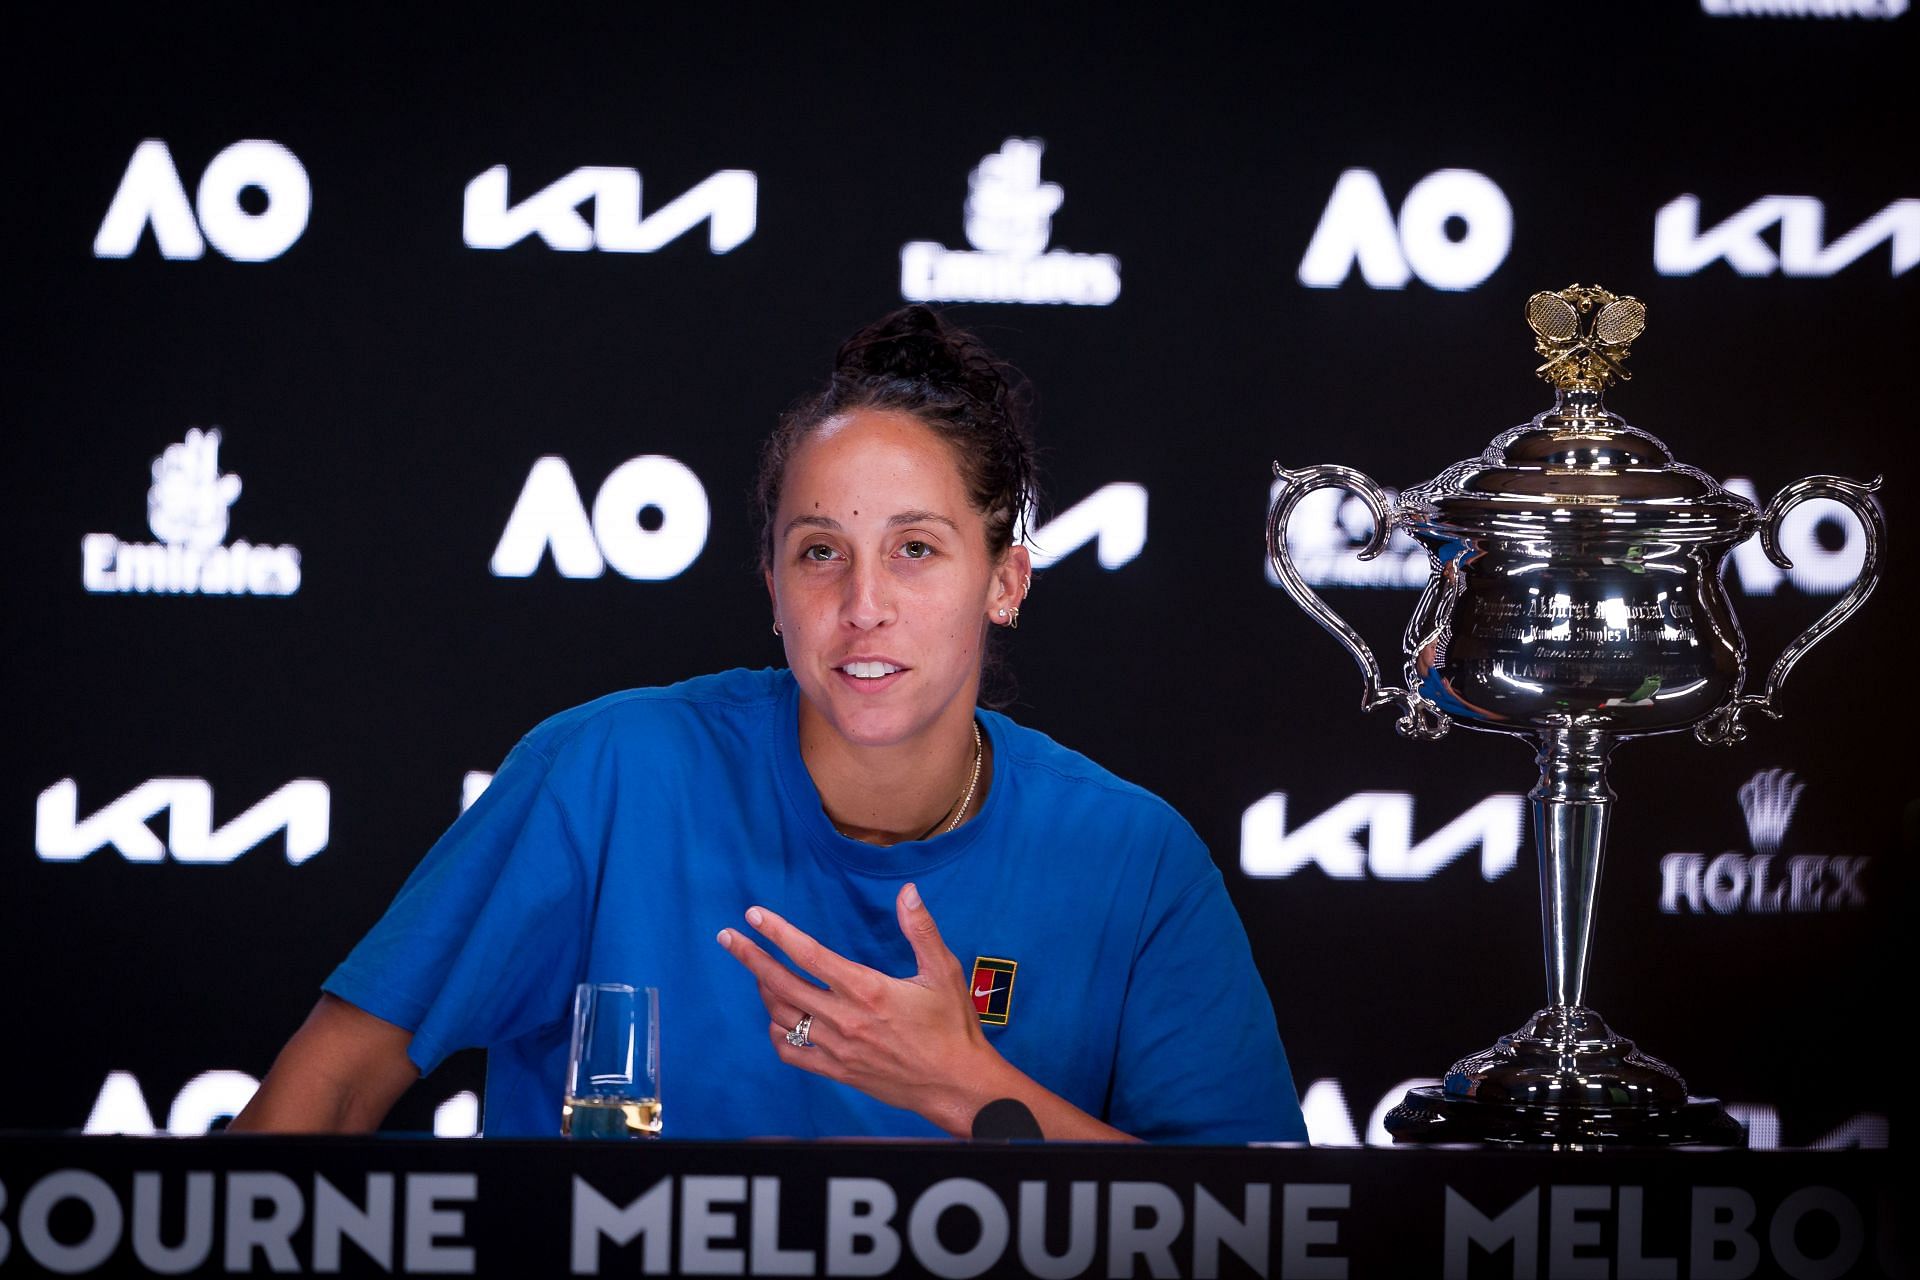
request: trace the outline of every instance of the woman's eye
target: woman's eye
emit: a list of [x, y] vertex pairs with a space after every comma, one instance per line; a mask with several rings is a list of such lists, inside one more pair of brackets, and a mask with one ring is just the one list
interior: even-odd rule
[[919, 540], [911, 540], [902, 545], [901, 553], [909, 559], [922, 559], [931, 555], [933, 550], [929, 544]]
[[803, 559], [814, 561], [827, 561], [833, 559], [835, 554], [832, 548], [824, 544], [814, 544], [804, 549], [802, 553]]

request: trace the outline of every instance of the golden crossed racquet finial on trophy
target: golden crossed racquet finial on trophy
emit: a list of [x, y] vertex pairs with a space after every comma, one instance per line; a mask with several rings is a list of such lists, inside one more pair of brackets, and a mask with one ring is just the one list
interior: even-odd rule
[[1557, 292], [1539, 292], [1528, 298], [1526, 320], [1536, 335], [1535, 351], [1548, 358], [1535, 372], [1561, 390], [1600, 392], [1612, 379], [1631, 380], [1624, 367], [1629, 345], [1645, 331], [1645, 304], [1631, 296], [1617, 296], [1602, 287], [1573, 284]]

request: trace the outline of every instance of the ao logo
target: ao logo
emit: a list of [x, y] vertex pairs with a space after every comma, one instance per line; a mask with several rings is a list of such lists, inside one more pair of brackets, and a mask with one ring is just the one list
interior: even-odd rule
[[1513, 219], [1511, 207], [1500, 187], [1482, 173], [1463, 169], [1441, 169], [1422, 179], [1409, 190], [1396, 220], [1376, 174], [1357, 168], [1342, 172], [1297, 272], [1299, 280], [1312, 288], [1337, 288], [1344, 284], [1357, 262], [1365, 284], [1376, 289], [1402, 289], [1414, 275], [1431, 288], [1454, 291], [1469, 290], [1487, 279], [1506, 257], [1511, 244]]
[[[326, 783], [305, 777], [287, 783], [222, 826], [213, 826], [213, 789], [202, 778], [151, 778], [81, 821], [78, 816], [78, 788], [74, 778], [61, 779], [39, 794], [36, 809], [35, 848], [42, 861], [75, 862], [111, 845], [128, 861], [158, 863], [170, 855], [179, 863], [228, 864], [281, 831], [285, 833], [287, 862], [298, 866], [325, 848], [330, 838], [330, 792]], [[164, 844], [147, 823], [164, 813], [168, 816], [168, 835]]]
[[[157, 1126], [143, 1087], [133, 1072], [117, 1070], [108, 1073], [81, 1130], [89, 1135], [154, 1136], [162, 1133], [174, 1136], [202, 1136], [211, 1130], [215, 1122], [237, 1116], [258, 1089], [259, 1081], [245, 1072], [228, 1069], [202, 1071], [187, 1082], [174, 1097], [168, 1109], [164, 1128]], [[471, 1092], [457, 1091], [435, 1109], [434, 1130], [435, 1136], [474, 1136], [478, 1131], [478, 1098]]]
[[1408, 1090], [1415, 1087], [1436, 1085], [1441, 1082], [1432, 1078], [1413, 1078], [1397, 1083], [1383, 1093], [1368, 1114], [1364, 1124], [1356, 1124], [1357, 1115], [1347, 1098], [1345, 1089], [1340, 1079], [1327, 1077], [1314, 1080], [1301, 1092], [1300, 1105], [1312, 1145], [1323, 1147], [1391, 1146], [1393, 1141], [1383, 1125], [1387, 1113], [1403, 1101]]
[[[1897, 199], [1831, 243], [1824, 243], [1825, 206], [1811, 196], [1766, 196], [1703, 232], [1700, 228], [1701, 200], [1689, 193], [1678, 197], [1657, 211], [1654, 233], [1654, 265], [1662, 275], [1689, 276], [1722, 259], [1743, 276], [1760, 277], [1778, 273], [1798, 277], [1832, 276], [1884, 242], [1891, 246], [1891, 275], [1900, 277], [1920, 262], [1920, 198]], [[1777, 253], [1762, 236], [1778, 224], [1779, 246]]]
[[[1750, 596], [1772, 595], [1784, 580], [1806, 594], [1839, 594], [1851, 585], [1864, 565], [1867, 535], [1858, 517], [1839, 503], [1820, 499], [1807, 501], [1788, 512], [1778, 531], [1779, 548], [1793, 564], [1791, 569], [1783, 572], [1766, 557], [1757, 534], [1734, 548], [1731, 565], [1744, 593]], [[1726, 488], [1763, 506], [1750, 479], [1732, 476], [1725, 483]], [[1831, 547], [1821, 538], [1823, 528], [1830, 535]]]
[[637, 580], [666, 580], [684, 572], [703, 551], [711, 521], [707, 493], [697, 476], [681, 462], [659, 454], [636, 457], [618, 467], [601, 483], [589, 518], [567, 462], [551, 454], [535, 461], [491, 559], [490, 570], [496, 577], [531, 577], [549, 548], [557, 571], [565, 578], [598, 578], [609, 565], [622, 576]]
[[[1425, 585], [1431, 572], [1428, 553], [1403, 530], [1393, 530], [1387, 548], [1371, 561], [1357, 558], [1372, 531], [1372, 514], [1358, 497], [1331, 486], [1311, 492], [1300, 501], [1287, 525], [1288, 553], [1306, 581], [1316, 587], [1362, 587], [1419, 588]], [[1283, 482], [1274, 480], [1268, 496], [1269, 511], [1280, 495]], [[1269, 559], [1265, 571], [1268, 582], [1276, 586], [1280, 583]], [[1390, 507], [1399, 496], [1393, 489], [1382, 489]]]
[[1359, 879], [1370, 873], [1376, 879], [1399, 880], [1425, 879], [1478, 846], [1482, 878], [1490, 882], [1515, 867], [1525, 824], [1525, 797], [1503, 792], [1486, 797], [1421, 841], [1412, 840], [1414, 799], [1408, 792], [1357, 792], [1291, 832], [1287, 831], [1288, 796], [1274, 791], [1245, 810], [1242, 818], [1240, 864], [1244, 875], [1260, 878], [1288, 877], [1311, 863], [1334, 879]]
[[[475, 249], [505, 249], [533, 234], [556, 250], [652, 253], [707, 220], [710, 253], [725, 254], [752, 236], [757, 224], [757, 177], [750, 170], [720, 170], [649, 215], [641, 217], [641, 174], [630, 168], [589, 166], [577, 169], [514, 206], [509, 204], [508, 167], [497, 164], [472, 180], [465, 189], [463, 224], [464, 243]], [[580, 213], [578, 207], [590, 199], [594, 207], [591, 225]]]
[[[228, 259], [258, 263], [279, 257], [308, 227], [312, 192], [306, 170], [290, 150], [275, 141], [251, 139], [234, 143], [217, 154], [201, 175], [193, 208], [189, 208], [183, 182], [164, 140], [147, 138], [136, 148], [94, 240], [95, 257], [128, 259], [135, 251], [149, 223], [162, 256], [171, 260], [201, 259], [208, 241]], [[241, 203], [242, 194], [251, 189], [264, 195], [265, 208], [252, 213]]]

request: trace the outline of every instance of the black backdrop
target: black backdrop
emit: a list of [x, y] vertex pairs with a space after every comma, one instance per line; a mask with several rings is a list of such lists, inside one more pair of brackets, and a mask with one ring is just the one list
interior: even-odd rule
[[[1871, 1045], [1907, 1005], [1911, 770], [1904, 746], [1915, 280], [1920, 231], [1910, 76], [1917, 44], [1904, 1], [1802, 6], [1850, 15], [1776, 18], [1714, 0], [1701, 7], [1295, 6], [1258, 25], [966, 9], [964, 19], [629, 7], [585, 18], [264, 17], [256, 10], [87, 20], [12, 49], [6, 591], [10, 738], [0, 899], [11, 1046], [0, 1058], [0, 1127], [197, 1128], [255, 1077], [461, 800], [462, 784], [552, 711], [616, 688], [777, 660], [746, 518], [754, 450], [780, 407], [821, 378], [840, 335], [902, 301], [901, 245], [966, 248], [968, 175], [1009, 138], [1045, 140], [1040, 179], [1060, 187], [1050, 246], [1118, 260], [1112, 305], [978, 303], [954, 308], [1036, 380], [1052, 513], [1121, 482], [1147, 491], [1145, 544], [1110, 570], [1082, 545], [1044, 572], [1009, 653], [1021, 718], [1169, 798], [1214, 849], [1268, 979], [1317, 1141], [1360, 1138], [1381, 1099], [1520, 1023], [1543, 995], [1532, 851], [1488, 879], [1477, 841], [1425, 879], [1384, 877], [1400, 812], [1419, 843], [1489, 796], [1532, 785], [1524, 747], [1473, 733], [1415, 745], [1357, 709], [1358, 673], [1265, 576], [1258, 545], [1271, 463], [1347, 462], [1394, 486], [1422, 480], [1548, 404], [1520, 313], [1531, 291], [1596, 280], [1648, 302], [1651, 326], [1612, 405], [1698, 467], [1772, 491], [1811, 472], [1886, 477], [1890, 581], [1786, 686], [1785, 719], [1726, 752], [1679, 737], [1630, 743], [1614, 757], [1619, 805], [1590, 992], [1616, 1026], [1755, 1119], [1758, 1143], [1885, 1143], [1902, 1099]], [[589, 516], [604, 478], [649, 453], [689, 467], [712, 505], [705, 545], [677, 577], [491, 575], [488, 566], [536, 459], [563, 457]], [[645, 214], [723, 170], [751, 171], [752, 234], [717, 254], [704, 221], [649, 252], [467, 247], [466, 184], [503, 164], [514, 205], [589, 165], [638, 171]], [[298, 549], [291, 595], [89, 590], [86, 536], [152, 544], [145, 498], [165, 448], [217, 425], [220, 471], [243, 480], [224, 541]], [[1668, 854], [1731, 855], [1725, 878], [1766, 854], [1841, 858], [1788, 911], [1660, 898]], [[205, 252], [171, 259], [152, 225], [117, 258], [94, 245], [144, 139], [159, 139], [182, 186], [156, 225], [199, 197]], [[1809, 529], [1813, 591], [1729, 579], [1761, 663], [1828, 604], [1858, 532], [1831, 518]], [[241, 139], [273, 140], [311, 183], [308, 225], [280, 254], [253, 262], [231, 229], [300, 205], [286, 183], [233, 195], [201, 175]], [[1245, 874], [1242, 815], [1281, 792], [1290, 834], [1344, 802], [1373, 825], [1325, 836], [1291, 875]], [[1327, 594], [1390, 658], [1415, 593], [1376, 586]], [[1782, 837], [1755, 833], [1736, 798], [1743, 782], [1777, 769], [1804, 786]], [[416, 1129], [481, 1073], [467, 1054], [413, 1092], [393, 1122]], [[158, 851], [142, 861], [85, 823], [122, 799]], [[1361, 257], [1328, 288], [1301, 280], [1317, 230]], [[1656, 248], [1656, 217], [1696, 195], [1700, 234]], [[210, 793], [216, 862], [194, 863], [193, 795]], [[684, 504], [626, 517], [628, 543], [690, 520]], [[1350, 838], [1377, 860], [1354, 876], [1328, 875]], [[222, 826], [271, 795], [258, 833]], [[1875, 217], [1864, 251], [1822, 249]], [[1472, 288], [1432, 286], [1482, 254]], [[1404, 288], [1368, 283], [1405, 261]]]

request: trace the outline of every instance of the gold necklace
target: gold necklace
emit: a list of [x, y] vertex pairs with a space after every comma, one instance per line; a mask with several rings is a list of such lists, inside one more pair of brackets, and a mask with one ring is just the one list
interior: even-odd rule
[[[983, 762], [983, 741], [977, 717], [972, 725], [975, 748], [975, 756], [968, 785], [941, 834], [951, 833], [965, 818], [977, 789]], [[915, 840], [924, 840], [933, 835], [943, 820], [938, 819]], [[835, 830], [845, 838], [858, 839], [847, 832], [841, 825], [829, 819]]]
[[971, 777], [966, 791], [959, 804], [958, 810], [942, 834], [951, 833], [965, 817], [975, 792], [980, 775], [983, 756], [983, 744], [978, 720], [975, 718], [972, 723], [976, 752]]

